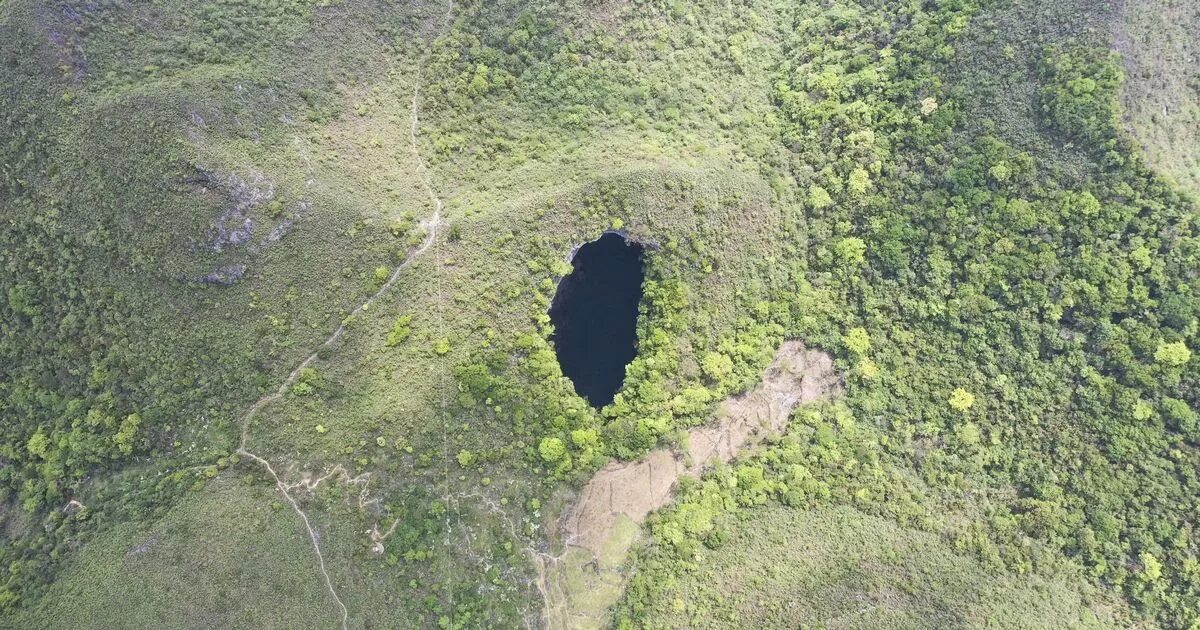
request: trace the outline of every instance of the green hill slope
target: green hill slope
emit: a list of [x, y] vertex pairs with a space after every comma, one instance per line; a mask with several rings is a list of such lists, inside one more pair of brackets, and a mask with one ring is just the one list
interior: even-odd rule
[[[758, 523], [726, 514], [764, 504], [762, 521], [806, 531], [807, 556], [777, 562], [777, 593], [821, 585], [846, 600], [904, 590], [876, 621], [902, 625], [928, 614], [953, 625], [981, 625], [1013, 606], [1015, 619], [1054, 618], [1184, 626], [1195, 621], [1200, 588], [1195, 498], [1199, 493], [1197, 227], [1194, 203], [1148, 168], [1122, 123], [1123, 68], [1107, 50], [1115, 12], [1084, 2], [674, 2], [396, 3], [389, 0], [3, 1], [0, 10], [0, 621], [49, 627], [87, 616], [101, 625], [427, 627], [544, 625], [539, 561], [554, 550], [553, 525], [584, 481], [609, 459], [634, 459], [711, 419], [716, 402], [751, 388], [785, 338], [831, 352], [847, 383], [844, 401], [826, 416], [797, 412], [794, 436], [769, 446], [741, 474], [752, 491], [716, 490], [700, 521], [673, 531], [671, 511], [660, 514], [639, 557], [662, 565], [638, 574], [617, 617], [633, 625], [679, 624], [702, 610], [674, 605], [681, 592], [710, 596], [709, 574], [733, 588], [768, 558], [738, 552], [766, 535]], [[613, 228], [649, 246], [636, 358], [614, 403], [597, 411], [576, 395], [554, 360], [548, 307], [573, 247]], [[803, 598], [795, 611], [717, 602], [711, 610], [779, 623], [835, 622], [851, 605]], [[887, 580], [857, 588], [843, 580], [804, 581], [805, 569], [863, 571], [882, 562]], [[676, 566], [727, 526], [730, 541], [698, 569]], [[845, 562], [851, 531], [880, 537]], [[645, 581], [657, 575], [673, 590], [656, 600]]]
[[1046, 578], [992, 573], [969, 557], [960, 556], [936, 536], [903, 528], [888, 519], [864, 515], [846, 507], [802, 512], [780, 507], [766, 508], [729, 528], [732, 533], [715, 552], [705, 553], [696, 570], [685, 574], [644, 614], [647, 627], [724, 627], [728, 626], [862, 628], [987, 627], [1123, 627], [1103, 606], [1091, 608], [1078, 590], [1077, 577]]

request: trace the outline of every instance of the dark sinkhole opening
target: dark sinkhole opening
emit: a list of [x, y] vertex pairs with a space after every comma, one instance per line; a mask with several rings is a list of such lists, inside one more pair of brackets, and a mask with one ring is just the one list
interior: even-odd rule
[[562, 372], [572, 381], [576, 392], [598, 408], [612, 402], [625, 377], [625, 368], [636, 355], [636, 328], [639, 304], [643, 294], [644, 267], [642, 260], [643, 247], [616, 233], [609, 232], [579, 248], [572, 261], [573, 271], [560, 281], [549, 312], [555, 330], [553, 341]]

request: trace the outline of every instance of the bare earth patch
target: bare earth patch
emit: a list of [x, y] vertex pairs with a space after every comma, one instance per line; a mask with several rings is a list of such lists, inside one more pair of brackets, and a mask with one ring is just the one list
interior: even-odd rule
[[714, 464], [728, 462], [769, 435], [782, 433], [793, 410], [803, 404], [827, 399], [842, 393], [842, 383], [828, 354], [806, 348], [801, 342], [784, 342], [756, 389], [727, 399], [720, 407], [713, 425], [691, 429], [688, 434], [690, 455], [671, 449], [660, 449], [635, 462], [613, 462], [598, 471], [581, 490], [577, 501], [554, 526], [550, 538], [564, 542], [564, 550], [560, 557], [538, 556], [545, 607], [545, 623], [552, 628], [589, 628], [602, 626], [608, 609], [620, 595], [630, 572], [623, 562], [640, 534], [640, 526], [651, 512], [668, 504], [673, 497], [675, 485], [681, 475], [697, 476]]

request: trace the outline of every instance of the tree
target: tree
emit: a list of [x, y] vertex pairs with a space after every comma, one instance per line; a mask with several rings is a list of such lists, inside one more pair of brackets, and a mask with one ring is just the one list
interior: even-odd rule
[[1153, 554], [1148, 551], [1144, 551], [1139, 556], [1139, 560], [1142, 566], [1142, 568], [1138, 576], [1143, 582], [1152, 583], [1161, 578], [1163, 567], [1161, 563]]
[[980, 443], [981, 437], [981, 433], [978, 426], [970, 422], [966, 422], [955, 427], [954, 432], [956, 437], [961, 444], [968, 446], [974, 446]]
[[26, 450], [33, 455], [40, 458], [45, 458], [49, 443], [47, 437], [40, 429], [30, 437], [26, 444]]
[[297, 377], [297, 381], [292, 388], [292, 393], [299, 396], [306, 396], [314, 394], [323, 384], [324, 380], [322, 376], [315, 368], [306, 367], [298, 371]]
[[1200, 427], [1197, 413], [1183, 400], [1167, 397], [1162, 400], [1162, 407], [1164, 415], [1172, 427], [1188, 435], [1194, 435]]
[[862, 378], [870, 380], [876, 378], [879, 373], [878, 365], [870, 358], [865, 357], [860, 360], [856, 366], [856, 371]]
[[861, 239], [854, 237], [849, 237], [838, 242], [835, 247], [835, 252], [839, 260], [845, 265], [849, 267], [856, 267], [860, 265], [864, 262], [867, 247], [865, 242]]
[[114, 436], [113, 440], [117, 445], [122, 454], [128, 455], [131, 454], [135, 446], [135, 439], [141, 424], [141, 419], [139, 415], [135, 413], [127, 416], [122, 422], [118, 431]]
[[701, 368], [705, 375], [717, 383], [721, 382], [732, 374], [733, 367], [733, 363], [732, 359], [723, 353], [715, 352], [707, 352], [701, 360]]
[[853, 196], [858, 197], [865, 195], [871, 184], [869, 173], [863, 167], [858, 167], [850, 174], [848, 182], [848, 189]]
[[871, 343], [867, 331], [861, 327], [856, 327], [848, 330], [842, 337], [842, 342], [844, 346], [854, 354], [859, 355], [865, 354], [870, 348]]
[[543, 460], [549, 463], [559, 462], [566, 454], [566, 447], [562, 439], [555, 437], [546, 437], [541, 440], [538, 447], [539, 453]]
[[482, 63], [477, 65], [470, 81], [467, 87], [468, 94], [475, 96], [485, 94], [492, 87], [488, 80], [488, 75], [490, 70], [488, 66]]
[[960, 412], [965, 412], [973, 406], [975, 399], [974, 395], [962, 388], [956, 388], [951, 394], [949, 398], [949, 403], [952, 408]]
[[811, 206], [815, 209], [822, 209], [827, 208], [833, 205], [833, 200], [829, 193], [822, 187], [814, 184], [810, 186], [808, 199]]
[[1180, 341], [1172, 343], [1160, 343], [1155, 353], [1155, 360], [1160, 363], [1170, 366], [1175, 367], [1181, 366], [1187, 363], [1190, 359], [1191, 352], [1184, 342]]
[[572, 441], [578, 448], [583, 449], [596, 448], [600, 446], [600, 438], [597, 429], [578, 429], [571, 431], [571, 437]]
[[413, 318], [409, 313], [398, 318], [394, 323], [385, 340], [385, 346], [390, 347], [394, 347], [405, 341], [411, 334], [411, 330], [410, 325]]

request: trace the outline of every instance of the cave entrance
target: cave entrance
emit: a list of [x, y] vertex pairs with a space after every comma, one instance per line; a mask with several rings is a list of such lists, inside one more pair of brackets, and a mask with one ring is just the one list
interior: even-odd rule
[[625, 368], [636, 355], [636, 328], [639, 304], [643, 294], [644, 267], [642, 259], [643, 247], [614, 232], [607, 232], [598, 239], [581, 246], [572, 259], [573, 271], [561, 280], [548, 313], [554, 326], [553, 343], [562, 371], [573, 383], [576, 392], [598, 409], [612, 402], [625, 377]]

